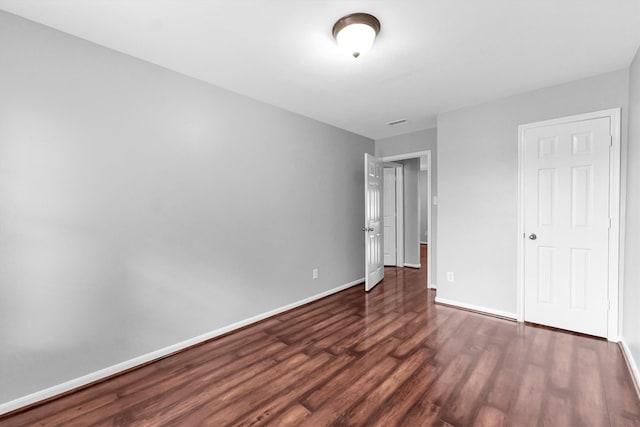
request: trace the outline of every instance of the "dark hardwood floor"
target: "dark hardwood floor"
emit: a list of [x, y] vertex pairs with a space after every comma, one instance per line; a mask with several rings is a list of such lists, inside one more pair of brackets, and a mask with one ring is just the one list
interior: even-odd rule
[[49, 425], [81, 426], [92, 425], [288, 425], [419, 426], [442, 425], [467, 426], [610, 426], [640, 425], [640, 403], [619, 347], [607, 341], [509, 321], [434, 304], [434, 292], [426, 289], [426, 270], [386, 268], [384, 281], [368, 294], [358, 286], [114, 378], [37, 407], [0, 420], [2, 426]]

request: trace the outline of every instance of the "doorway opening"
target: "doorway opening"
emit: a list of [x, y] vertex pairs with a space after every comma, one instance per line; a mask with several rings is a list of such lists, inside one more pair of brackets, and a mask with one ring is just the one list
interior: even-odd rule
[[391, 189], [384, 188], [385, 195], [392, 198], [395, 203], [385, 203], [384, 209], [388, 211], [395, 207], [395, 215], [387, 211], [383, 217], [384, 229], [391, 238], [385, 240], [385, 265], [393, 265], [401, 267], [420, 268], [426, 265], [427, 271], [427, 284], [429, 288], [435, 289], [432, 280], [432, 262], [434, 250], [432, 243], [432, 208], [434, 200], [432, 196], [432, 163], [431, 150], [384, 157], [382, 159], [385, 170], [387, 181], [394, 184]]

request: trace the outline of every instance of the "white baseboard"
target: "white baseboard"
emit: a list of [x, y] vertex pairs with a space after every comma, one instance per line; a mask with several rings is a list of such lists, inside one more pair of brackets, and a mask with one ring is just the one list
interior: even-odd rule
[[421, 268], [421, 264], [417, 264], [405, 263], [404, 266], [407, 267], [414, 268], [418, 269]]
[[442, 298], [435, 296], [435, 302], [466, 309], [478, 312], [511, 319], [516, 320], [517, 317], [515, 313], [507, 312], [479, 306]]
[[428, 285], [428, 289], [437, 289], [437, 287], [436, 283], [432, 283]]
[[278, 314], [325, 297], [364, 282], [364, 277], [335, 288], [298, 301], [229, 325], [190, 339], [181, 342], [134, 358], [100, 370], [16, 399], [5, 403], [0, 404], [0, 415], [4, 414], [75, 389], [135, 367], [155, 360], [176, 352], [227, 333]]
[[429, 243], [426, 241], [420, 241], [420, 244], [422, 245], [426, 245]]
[[618, 342], [622, 350], [623, 355], [627, 364], [629, 370], [637, 393], [640, 397], [640, 372], [633, 356], [623, 336], [619, 338]]

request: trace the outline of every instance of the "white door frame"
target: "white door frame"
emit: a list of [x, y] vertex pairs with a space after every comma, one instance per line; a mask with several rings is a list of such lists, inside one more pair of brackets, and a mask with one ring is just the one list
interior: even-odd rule
[[396, 261], [395, 265], [398, 267], [404, 267], [404, 183], [404, 165], [402, 164], [384, 161], [383, 166], [385, 168], [395, 168], [396, 170], [395, 180], [396, 210]]
[[586, 120], [601, 118], [610, 118], [612, 141], [611, 139], [610, 162], [609, 214], [611, 222], [609, 235], [608, 280], [608, 289], [609, 309], [607, 321], [607, 338], [611, 341], [619, 341], [619, 285], [620, 204], [620, 149], [621, 145], [620, 126], [620, 108], [617, 108], [522, 125], [518, 127], [519, 140], [518, 145], [518, 211], [517, 276], [517, 321], [524, 322], [524, 258], [525, 254], [524, 203], [524, 166], [525, 161], [524, 142], [525, 131], [529, 129]]
[[[385, 162], [390, 162], [402, 160], [415, 159], [413, 158], [427, 157], [428, 171], [428, 199], [427, 207], [428, 205], [427, 238], [428, 247], [427, 256], [427, 286], [434, 289], [437, 287], [432, 282], [432, 255], [435, 249], [431, 244], [431, 238], [432, 232], [431, 228], [432, 206], [431, 186], [432, 180], [432, 163], [431, 150], [422, 151], [402, 154], [383, 157], [381, 159]], [[404, 233], [404, 226], [402, 230]]]

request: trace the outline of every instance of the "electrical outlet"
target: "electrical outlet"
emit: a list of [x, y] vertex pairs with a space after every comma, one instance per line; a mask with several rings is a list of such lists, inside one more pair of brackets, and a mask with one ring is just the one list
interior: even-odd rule
[[318, 270], [318, 268], [314, 268], [312, 271], [312, 277], [314, 280], [318, 279], [319, 275]]
[[447, 277], [447, 281], [450, 282], [454, 282], [455, 278], [454, 280], [454, 273], [452, 272], [447, 272], [446, 277]]

